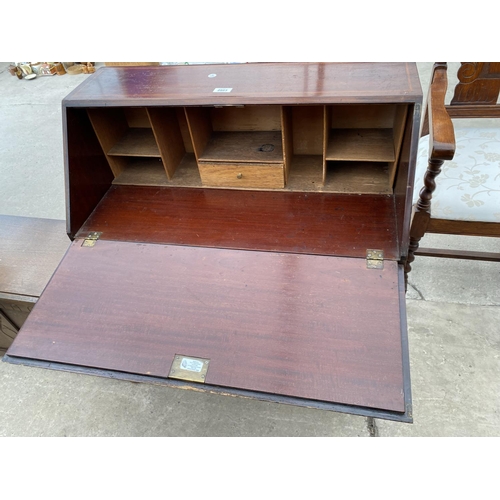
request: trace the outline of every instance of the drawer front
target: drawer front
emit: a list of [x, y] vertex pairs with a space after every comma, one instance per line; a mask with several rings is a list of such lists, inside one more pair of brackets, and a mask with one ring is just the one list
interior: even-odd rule
[[221, 187], [260, 188], [264, 189], [269, 188], [284, 188], [284, 165], [279, 163], [269, 164], [235, 163], [213, 163], [199, 162], [199, 169], [203, 186]]

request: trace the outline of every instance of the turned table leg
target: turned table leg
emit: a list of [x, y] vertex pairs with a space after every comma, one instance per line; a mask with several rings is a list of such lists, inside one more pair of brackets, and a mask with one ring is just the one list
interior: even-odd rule
[[424, 178], [424, 186], [419, 194], [419, 198], [414, 208], [411, 225], [408, 257], [405, 263], [405, 287], [407, 286], [408, 274], [411, 270], [411, 265], [415, 258], [415, 253], [419, 246], [419, 242], [426, 232], [431, 216], [431, 203], [432, 195], [436, 188], [435, 178], [440, 174], [444, 160], [430, 159], [428, 165]]

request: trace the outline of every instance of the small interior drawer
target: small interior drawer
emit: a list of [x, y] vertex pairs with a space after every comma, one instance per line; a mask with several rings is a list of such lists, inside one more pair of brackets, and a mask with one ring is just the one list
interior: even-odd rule
[[215, 163], [203, 162], [199, 162], [199, 169], [203, 185], [208, 186], [220, 187], [253, 188], [284, 188], [284, 167], [283, 163], [262, 164], [250, 163], [225, 163], [219, 162]]

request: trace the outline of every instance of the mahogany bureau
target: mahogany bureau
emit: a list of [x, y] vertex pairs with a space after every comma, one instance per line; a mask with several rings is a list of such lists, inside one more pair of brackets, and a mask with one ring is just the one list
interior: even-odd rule
[[69, 250], [6, 355], [4, 361], [202, 390], [409, 422], [412, 418], [403, 267], [408, 253], [408, 235], [422, 95], [415, 63], [263, 63], [257, 64], [101, 68], [63, 100], [63, 113]]

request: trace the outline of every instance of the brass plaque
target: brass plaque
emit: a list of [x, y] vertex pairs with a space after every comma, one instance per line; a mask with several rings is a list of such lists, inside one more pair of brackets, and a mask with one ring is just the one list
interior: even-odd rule
[[207, 359], [189, 356], [179, 355], [175, 355], [168, 377], [182, 380], [198, 382], [204, 383], [207, 373], [210, 361]]

